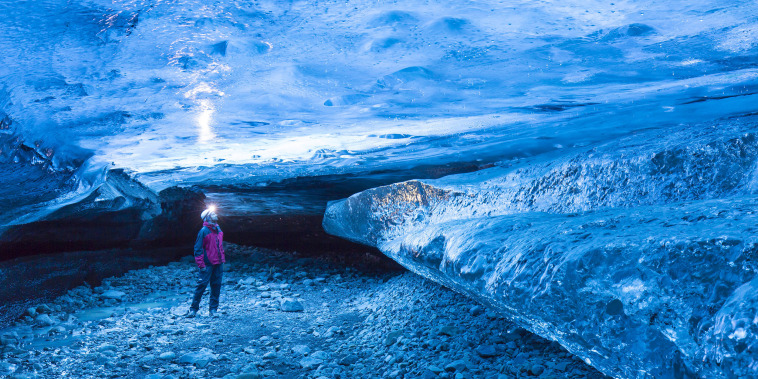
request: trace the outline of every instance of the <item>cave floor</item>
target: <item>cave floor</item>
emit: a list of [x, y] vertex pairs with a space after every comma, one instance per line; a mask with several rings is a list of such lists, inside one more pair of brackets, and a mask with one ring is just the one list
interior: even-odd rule
[[[130, 271], [121, 276], [107, 279], [98, 288], [78, 287], [51, 302], [34, 307], [15, 326], [0, 331], [0, 377], [39, 378], [73, 377], [78, 378], [375, 378], [601, 378], [605, 377], [560, 347], [514, 325], [465, 297], [408, 272], [365, 272], [324, 260], [256, 248], [228, 244], [219, 318], [207, 316], [207, 292], [197, 318], [183, 317], [188, 310], [196, 271], [191, 257], [163, 266]], [[304, 311], [284, 312], [282, 302], [287, 298], [288, 304], [301, 303]]]

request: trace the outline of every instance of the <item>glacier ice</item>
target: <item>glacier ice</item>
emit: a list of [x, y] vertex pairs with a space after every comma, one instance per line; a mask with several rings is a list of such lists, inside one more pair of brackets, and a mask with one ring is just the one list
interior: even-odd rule
[[432, 180], [415, 180], [372, 189], [329, 204], [323, 225], [328, 232], [378, 248], [413, 271], [492, 305], [534, 332], [558, 342], [605, 373], [621, 378], [710, 377], [752, 377], [758, 375], [757, 296], [758, 245], [755, 185], [758, 173], [758, 124], [739, 121], [645, 132], [609, 143], [528, 160], [508, 167], [499, 167]]
[[[178, 183], [259, 181], [265, 184], [292, 177], [362, 172], [468, 159], [498, 160], [608, 139], [657, 124], [684, 123], [755, 110], [755, 43], [751, 38], [757, 12], [753, 3], [731, 1], [715, 7], [708, 2], [674, 1], [663, 4], [649, 0], [609, 3], [578, 1], [446, 1], [408, 0], [401, 4], [361, 0], [337, 1], [202, 1], [159, 2], [143, 0], [43, 0], [32, 2], [2, 2], [0, 12], [6, 16], [0, 30], [0, 110], [15, 120], [21, 137], [52, 151], [63, 160], [89, 159], [93, 165], [111, 165], [129, 170], [156, 191]], [[76, 147], [89, 151], [70, 154]]]
[[[156, 217], [161, 190], [201, 185], [211, 199], [244, 216], [320, 217], [327, 196], [417, 177], [426, 178], [495, 166], [477, 173], [437, 180], [417, 180], [375, 189], [329, 207], [325, 224], [332, 233], [383, 248], [388, 254], [438, 280], [494, 303], [528, 326], [565, 344], [609, 373], [620, 376], [675, 375], [688, 368], [709, 375], [752, 373], [752, 330], [753, 294], [749, 263], [735, 264], [750, 252], [750, 197], [756, 192], [754, 118], [758, 111], [758, 5], [747, 1], [651, 1], [588, 2], [584, 0], [502, 1], [489, 0], [380, 2], [372, 0], [260, 1], [41, 0], [0, 2], [0, 202], [0, 241], [8, 228], [85, 218], [94, 209], [104, 218], [132, 211], [136, 234], [137, 223]], [[613, 250], [651, 262], [685, 250], [694, 254], [727, 250], [733, 260], [708, 262], [724, 272], [703, 301], [713, 308], [656, 302], [632, 312], [655, 288], [651, 271], [635, 279], [609, 251]], [[531, 264], [512, 262], [525, 275], [531, 266], [544, 268], [537, 284], [519, 289], [525, 299], [540, 287], [546, 296], [562, 289], [600, 310], [594, 330], [556, 322], [550, 311], [495, 301], [499, 293], [465, 289], [487, 275], [503, 275], [496, 256], [510, 253], [477, 254], [505, 242]], [[604, 269], [624, 272], [607, 283], [625, 283], [585, 299], [576, 282], [552, 282], [566, 273], [548, 265], [597, 255], [609, 257]], [[685, 275], [678, 266], [655, 277], [693, 286], [665, 288], [672, 299], [711, 279], [703, 274]], [[651, 331], [634, 346], [615, 346], [612, 322]], [[673, 367], [653, 364], [652, 345]], [[554, 260], [537, 259], [560, 247]], [[586, 231], [575, 236], [560, 234], [560, 230]], [[458, 270], [444, 277], [437, 267]], [[421, 265], [410, 256], [430, 257]], [[628, 351], [624, 366], [613, 366]]]
[[4, 163], [19, 163], [31, 150], [58, 169], [45, 179], [39, 167], [22, 169], [32, 173], [23, 185], [35, 192], [3, 210], [16, 215], [34, 213], [33, 218], [3, 217], [0, 226], [43, 217], [103, 183], [96, 174], [111, 168], [123, 169], [154, 192], [176, 185], [265, 186], [296, 178], [410, 171], [423, 165], [486, 164], [610, 140], [650, 128], [756, 113], [756, 45], [752, 39], [758, 7], [749, 2], [730, 1], [715, 7], [710, 2], [676, 1], [663, 3], [646, 0], [610, 3], [579, 1], [441, 1], [413, 0], [383, 3], [369, 0], [329, 1], [201, 1], [158, 2], [143, 0], [41, 0], [32, 2], [1, 2], [0, 53], [0, 118], [14, 122], [0, 124], [0, 147], [0, 165], [9, 192], [19, 170]]

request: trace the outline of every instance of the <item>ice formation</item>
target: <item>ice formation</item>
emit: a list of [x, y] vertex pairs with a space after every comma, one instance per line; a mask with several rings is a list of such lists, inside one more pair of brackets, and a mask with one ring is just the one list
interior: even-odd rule
[[410, 181], [368, 190], [329, 205], [324, 223], [328, 232], [375, 246], [411, 270], [493, 305], [536, 333], [557, 341], [609, 375], [622, 378], [655, 377], [753, 377], [758, 375], [758, 352], [756, 280], [758, 245], [755, 190], [758, 158], [758, 124], [744, 120], [642, 133], [610, 143], [495, 168], [433, 180]]
[[[194, 206], [175, 187], [201, 186], [205, 193], [186, 192], [198, 202], [205, 194], [241, 219], [260, 215], [279, 220], [320, 219], [326, 202], [372, 187], [377, 188], [330, 206], [325, 223], [332, 233], [379, 247], [414, 270], [494, 304], [535, 331], [559, 341], [606, 372], [623, 377], [662, 376], [692, 372], [720, 376], [755, 374], [751, 210], [756, 185], [754, 128], [758, 105], [758, 7], [754, 2], [529, 0], [285, 1], [42, 0], [0, 2], [0, 202], [0, 249], [21, 229], [33, 243], [52, 222], [65, 230], [72, 219], [90, 223], [119, 214], [124, 239], [154, 233], [166, 208], [191, 213]], [[574, 325], [565, 315], [597, 309], [583, 315], [584, 325]], [[406, 181], [474, 171], [445, 179]]]
[[[749, 2], [728, 2], [715, 7], [707, 2], [676, 1], [663, 4], [653, 1], [603, 3], [580, 1], [406, 1], [401, 4], [370, 1], [205, 1], [89, 0], [73, 1], [43, 0], [32, 2], [2, 2], [0, 12], [6, 16], [0, 28], [0, 115], [13, 122], [0, 130], [64, 169], [122, 167], [156, 192], [176, 184], [189, 185], [199, 183], [265, 185], [289, 178], [320, 175], [346, 175], [460, 162], [491, 162], [607, 140], [646, 128], [747, 113], [755, 109], [755, 29], [756, 6]], [[19, 143], [3, 141], [2, 162], [15, 162]], [[56, 198], [73, 188], [61, 185]], [[94, 188], [99, 184], [85, 180], [81, 184]]]

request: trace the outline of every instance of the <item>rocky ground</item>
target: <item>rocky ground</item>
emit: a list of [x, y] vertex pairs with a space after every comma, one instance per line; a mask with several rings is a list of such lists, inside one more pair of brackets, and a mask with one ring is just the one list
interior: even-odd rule
[[106, 279], [100, 287], [80, 286], [49, 303], [30, 308], [14, 327], [0, 331], [0, 377], [25, 378], [294, 378], [603, 378], [602, 374], [556, 345], [513, 325], [469, 299], [408, 272], [372, 273], [323, 260], [229, 244], [219, 317], [208, 317], [206, 294], [199, 317], [190, 319], [183, 316], [188, 310], [196, 269], [190, 257], [164, 266], [130, 271], [122, 276]]

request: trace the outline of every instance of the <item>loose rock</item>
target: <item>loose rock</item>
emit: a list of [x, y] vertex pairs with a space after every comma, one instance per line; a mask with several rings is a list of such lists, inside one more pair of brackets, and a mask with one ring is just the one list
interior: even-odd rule
[[459, 372], [464, 370], [467, 368], [466, 363], [462, 360], [457, 360], [450, 363], [445, 366], [445, 371], [457, 371]]
[[109, 299], [121, 301], [122, 299], [126, 294], [123, 292], [115, 290], [108, 290], [101, 294], [100, 296], [105, 299]]
[[[78, 287], [45, 307], [34, 307], [24, 315], [28, 320], [16, 334], [0, 330], [0, 360], [18, 376], [34, 368], [36, 377], [106, 377], [199, 378], [245, 379], [270, 377], [313, 378], [466, 378], [524, 377], [549, 360], [557, 363], [543, 369], [542, 378], [567, 376], [598, 379], [603, 377], [566, 352], [499, 317], [481, 317], [475, 302], [410, 273], [375, 276], [365, 275], [341, 266], [333, 267], [310, 258], [286, 259], [293, 254], [257, 253], [249, 259], [235, 255], [235, 250], [258, 251], [229, 244], [227, 259], [235, 263], [225, 268], [221, 307], [224, 318], [211, 320], [206, 317], [207, 296], [198, 318], [186, 319], [196, 271], [192, 257], [169, 265], [127, 272], [122, 278], [109, 278], [94, 292], [86, 286]], [[45, 315], [57, 324], [41, 328], [29, 327], [40, 315]], [[289, 301], [301, 303], [302, 313], [271, 312], [278, 309], [286, 310]], [[130, 307], [109, 307], [128, 299], [125, 295], [108, 298], [108, 290], [128, 294]], [[27, 347], [47, 339], [56, 346], [28, 352]], [[269, 266], [276, 268], [279, 279], [274, 281]], [[312, 286], [302, 286], [309, 277], [322, 278], [316, 281], [309, 278]], [[261, 299], [259, 290], [266, 290], [269, 299]], [[490, 358], [507, 354], [508, 359]], [[76, 313], [78, 318], [60, 315]], [[73, 342], [64, 341], [74, 335]], [[38, 333], [34, 337], [23, 333]]]
[[300, 312], [304, 311], [304, 307], [302, 303], [296, 299], [290, 298], [284, 298], [280, 303], [281, 310], [287, 312]]
[[493, 357], [498, 355], [497, 351], [495, 347], [490, 345], [480, 345], [480, 346], [476, 348], [476, 351], [479, 356], [486, 358]]
[[306, 345], [296, 345], [291, 349], [293, 353], [297, 354], [298, 355], [306, 355], [310, 353], [311, 349]]
[[315, 358], [311, 356], [312, 357], [306, 357], [300, 360], [299, 363], [302, 368], [307, 369], [311, 369], [317, 367], [323, 363], [323, 360]]
[[39, 325], [44, 326], [51, 326], [55, 324], [55, 322], [51, 317], [46, 314], [40, 314], [35, 318], [35, 322]]
[[246, 372], [234, 377], [237, 379], [259, 379], [261, 378], [261, 374], [257, 372]]
[[339, 363], [340, 365], [349, 366], [354, 364], [358, 362], [359, 361], [359, 357], [358, 356], [354, 354], [350, 354], [340, 359]]
[[541, 375], [544, 371], [544, 367], [543, 366], [539, 364], [536, 364], [531, 366], [530, 371], [529, 369], [530, 374], [537, 376]]

